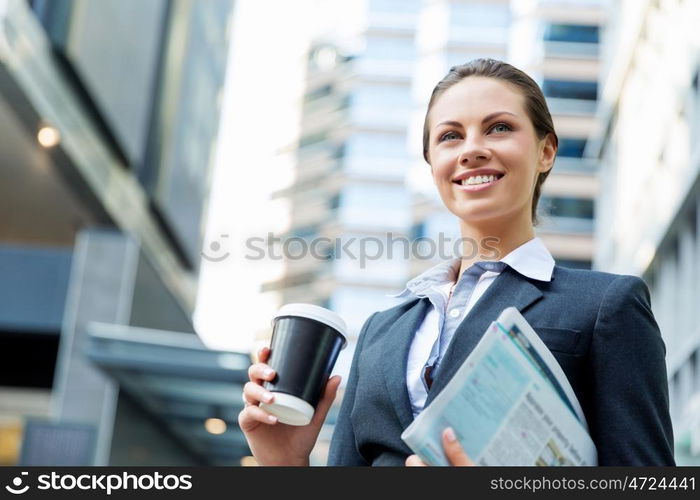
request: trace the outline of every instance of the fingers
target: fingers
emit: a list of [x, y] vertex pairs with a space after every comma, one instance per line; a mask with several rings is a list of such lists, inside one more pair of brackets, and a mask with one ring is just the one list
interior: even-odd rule
[[[266, 381], [272, 381], [276, 375], [273, 369], [265, 363], [269, 359], [270, 351], [269, 347], [262, 347], [258, 352], [257, 358], [258, 362], [251, 365], [248, 370], [248, 375], [251, 382], [260, 385]], [[244, 401], [246, 397], [244, 392]]]
[[420, 466], [424, 467], [427, 465], [416, 455], [411, 455], [406, 459], [405, 464], [405, 466], [410, 467], [415, 467]]
[[263, 347], [258, 354], [259, 363], [256, 363], [250, 366], [248, 372], [250, 382], [246, 383], [243, 389], [243, 400], [246, 406], [239, 414], [238, 419], [240, 428], [245, 432], [251, 431], [260, 424], [275, 425], [278, 421], [277, 417], [267, 412], [258, 406], [262, 402], [269, 403], [274, 400], [273, 394], [267, 391], [261, 384], [265, 381], [269, 381], [273, 380], [276, 374], [269, 366], [264, 363], [269, 357], [269, 348]]
[[337, 375], [330, 378], [326, 384], [323, 395], [318, 404], [314, 413], [311, 424], [322, 423], [325, 419], [328, 412], [336, 396], [341, 380], [340, 376]]
[[265, 390], [262, 384], [266, 381], [272, 381], [276, 375], [273, 369], [263, 362], [269, 358], [269, 348], [263, 347], [258, 352], [258, 359], [261, 361], [250, 366], [248, 370], [249, 382], [245, 384], [242, 395], [243, 401], [246, 405], [259, 405], [261, 402], [268, 403], [272, 402], [274, 398], [273, 394]]
[[[448, 428], [443, 431], [442, 440], [444, 450], [449, 462], [453, 466], [470, 466], [475, 465], [463, 449], [456, 436], [452, 428]], [[405, 466], [427, 466], [417, 455], [410, 455], [405, 462]]]
[[239, 426], [243, 432], [248, 432], [256, 428], [261, 423], [269, 425], [273, 425], [277, 423], [277, 417], [266, 412], [258, 406], [248, 406], [239, 413], [238, 420]]
[[270, 351], [269, 347], [265, 346], [261, 348], [258, 350], [257, 361], [262, 363], [266, 363], [269, 358], [270, 352]]
[[266, 403], [270, 403], [274, 400], [274, 395], [259, 384], [253, 382], [249, 382], [245, 384], [243, 391], [243, 400], [246, 405], [259, 405], [261, 402]]
[[442, 440], [445, 453], [451, 465], [456, 466], [470, 466], [474, 464], [466, 453], [457, 439], [453, 429], [452, 428], [448, 428], [443, 431]]
[[274, 370], [264, 363], [255, 363], [249, 367], [248, 372], [249, 378], [251, 382], [261, 385], [265, 381], [271, 381], [275, 378], [275, 374]]

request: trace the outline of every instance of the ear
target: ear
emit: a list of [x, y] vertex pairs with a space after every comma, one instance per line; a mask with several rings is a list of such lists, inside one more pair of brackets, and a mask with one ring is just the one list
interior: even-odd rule
[[537, 171], [541, 173], [549, 171], [553, 166], [557, 150], [557, 146], [555, 143], [553, 134], [548, 133], [541, 142], [541, 149], [538, 162]]

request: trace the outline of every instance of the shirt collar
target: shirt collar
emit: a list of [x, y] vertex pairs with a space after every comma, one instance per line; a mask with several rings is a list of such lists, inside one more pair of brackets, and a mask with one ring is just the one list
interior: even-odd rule
[[541, 281], [551, 281], [555, 262], [551, 254], [539, 237], [535, 237], [512, 251], [501, 260], [519, 273], [529, 278]]
[[458, 273], [461, 259], [459, 257], [451, 260], [442, 262], [431, 268], [425, 271], [418, 276], [408, 281], [404, 289], [400, 293], [393, 295], [389, 295], [392, 297], [401, 298], [412, 294], [418, 296], [424, 296], [426, 291], [434, 287], [454, 282]]
[[[540, 281], [551, 281], [555, 262], [551, 254], [539, 237], [535, 237], [515, 249], [500, 260], [505, 263], [523, 276]], [[408, 281], [404, 289], [400, 293], [389, 296], [396, 298], [401, 298], [411, 295], [424, 296], [426, 291], [434, 287], [443, 285], [449, 282], [454, 282], [460, 267], [461, 260], [459, 257], [451, 260], [442, 262], [422, 273], [418, 276]]]

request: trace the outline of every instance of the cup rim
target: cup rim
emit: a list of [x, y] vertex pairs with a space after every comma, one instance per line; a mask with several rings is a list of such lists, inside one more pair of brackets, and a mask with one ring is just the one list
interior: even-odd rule
[[345, 321], [335, 312], [317, 305], [302, 303], [290, 303], [282, 306], [273, 317], [272, 322], [281, 317], [287, 317], [291, 316], [302, 317], [320, 322], [330, 327], [339, 333], [343, 341], [342, 349], [347, 345], [347, 327]]
[[261, 403], [260, 407], [272, 414], [278, 417], [279, 422], [296, 426], [303, 426], [308, 425], [311, 421], [315, 411], [313, 406], [303, 399], [297, 396], [277, 391], [272, 391], [275, 399], [272, 403]]

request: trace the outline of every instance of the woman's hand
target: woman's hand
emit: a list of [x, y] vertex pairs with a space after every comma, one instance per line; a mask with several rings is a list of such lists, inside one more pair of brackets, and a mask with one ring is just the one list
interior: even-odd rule
[[[472, 466], [474, 464], [463, 449], [451, 428], [448, 428], [443, 431], [442, 438], [443, 447], [448, 460], [452, 466]], [[405, 465], [408, 466], [427, 466], [417, 455], [410, 455], [406, 460]]]
[[259, 465], [309, 465], [309, 456], [316, 442], [319, 432], [337, 392], [340, 382], [340, 376], [331, 377], [326, 384], [322, 397], [318, 404], [311, 422], [305, 426], [292, 426], [279, 423], [276, 417], [259, 407], [260, 402], [269, 403], [274, 401], [274, 395], [263, 388], [263, 382], [273, 380], [276, 374], [265, 362], [269, 359], [270, 349], [264, 346], [259, 352], [259, 362], [251, 366], [248, 371], [250, 381], [244, 386], [243, 397], [246, 407], [239, 413], [238, 421], [250, 448]]

